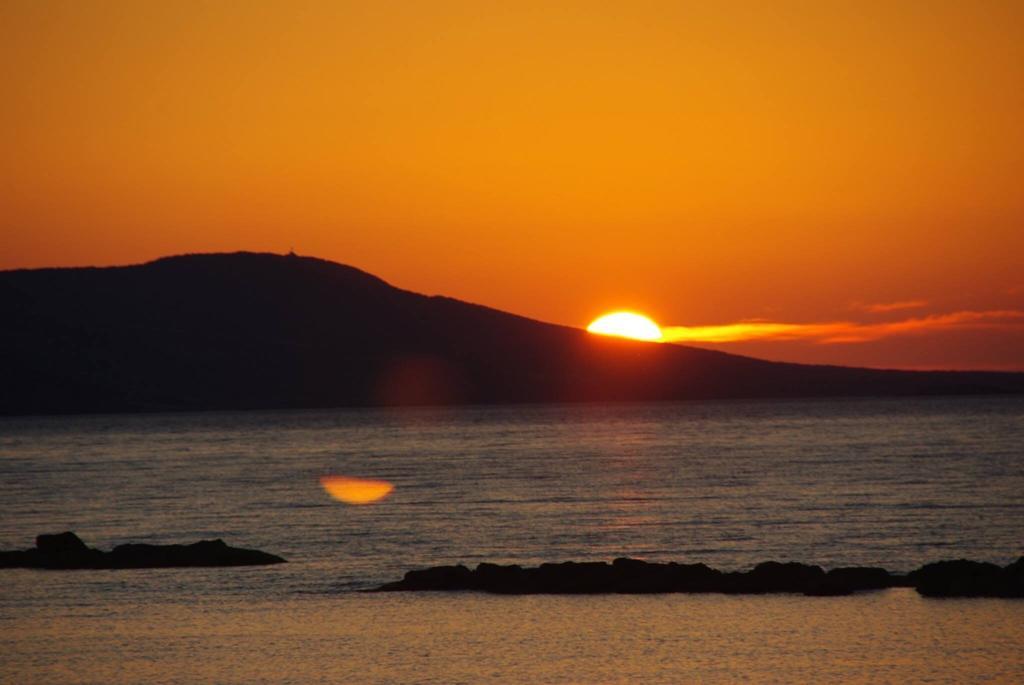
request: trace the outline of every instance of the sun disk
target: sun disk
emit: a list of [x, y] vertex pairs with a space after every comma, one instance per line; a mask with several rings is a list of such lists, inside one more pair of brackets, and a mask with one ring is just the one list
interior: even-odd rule
[[631, 312], [622, 311], [604, 315], [595, 320], [587, 327], [587, 331], [593, 333], [646, 341], [662, 341], [662, 332], [659, 326], [651, 319], [643, 315]]

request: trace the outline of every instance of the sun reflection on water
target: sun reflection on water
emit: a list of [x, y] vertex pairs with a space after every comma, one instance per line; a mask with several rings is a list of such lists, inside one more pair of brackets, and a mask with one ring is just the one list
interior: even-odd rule
[[394, 485], [386, 481], [342, 476], [322, 476], [320, 480], [321, 485], [331, 497], [344, 503], [360, 505], [372, 503], [382, 499], [392, 492]]

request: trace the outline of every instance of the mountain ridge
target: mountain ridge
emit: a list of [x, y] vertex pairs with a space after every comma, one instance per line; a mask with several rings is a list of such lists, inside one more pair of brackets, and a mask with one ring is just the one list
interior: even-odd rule
[[1024, 392], [1024, 373], [973, 371], [909, 371], [773, 362], [711, 350], [604, 337], [440, 295], [426, 295], [398, 288], [361, 269], [313, 257], [238, 252], [175, 255], [136, 265], [108, 267], [67, 267], [0, 271], [0, 316], [8, 333], [0, 337], [0, 357], [6, 381], [0, 389], [0, 414], [30, 414], [481, 403], [626, 401]]

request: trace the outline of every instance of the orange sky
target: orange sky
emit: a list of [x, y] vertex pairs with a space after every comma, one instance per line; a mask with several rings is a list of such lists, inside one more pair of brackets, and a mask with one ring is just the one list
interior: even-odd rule
[[298, 252], [352, 264], [412, 290], [446, 294], [550, 321], [581, 326], [610, 308], [639, 309], [668, 327], [724, 326], [752, 320], [782, 325], [853, 325], [885, 334], [866, 340], [765, 336], [704, 345], [776, 359], [925, 368], [1024, 368], [1024, 228], [1024, 2], [444, 2], [113, 2], [11, 0], [0, 5], [0, 267], [134, 263], [170, 253], [243, 249]]

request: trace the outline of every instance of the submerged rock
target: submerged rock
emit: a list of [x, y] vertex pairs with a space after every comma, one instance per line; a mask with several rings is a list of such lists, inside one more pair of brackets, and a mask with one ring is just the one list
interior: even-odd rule
[[85, 569], [108, 569], [245, 566], [284, 563], [284, 558], [261, 551], [230, 547], [221, 540], [206, 540], [187, 545], [126, 544], [115, 547], [110, 553], [88, 547], [72, 531], [58, 534], [45, 534], [37, 536], [34, 550], [0, 552], [0, 568]]

